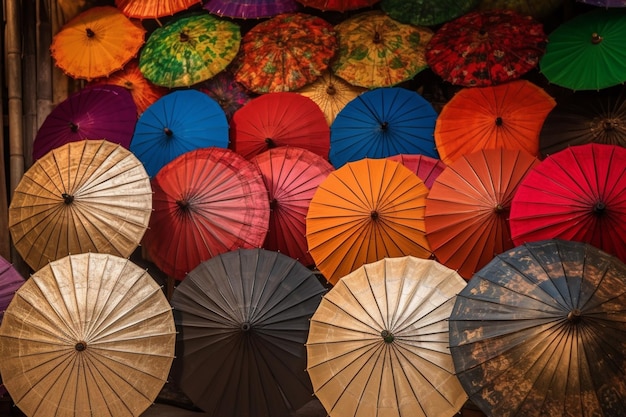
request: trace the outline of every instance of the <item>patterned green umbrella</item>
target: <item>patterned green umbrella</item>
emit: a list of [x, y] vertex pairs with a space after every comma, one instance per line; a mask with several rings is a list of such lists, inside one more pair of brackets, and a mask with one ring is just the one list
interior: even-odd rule
[[480, 0], [382, 0], [380, 4], [382, 10], [386, 12], [392, 18], [400, 22], [420, 26], [434, 26], [454, 19], [475, 8]]
[[154, 84], [171, 88], [190, 86], [206, 80], [225, 69], [238, 53], [241, 39], [240, 26], [230, 21], [207, 13], [186, 15], [173, 20], [165, 25], [154, 30], [146, 42], [141, 52], [139, 60], [139, 66], [143, 75]]

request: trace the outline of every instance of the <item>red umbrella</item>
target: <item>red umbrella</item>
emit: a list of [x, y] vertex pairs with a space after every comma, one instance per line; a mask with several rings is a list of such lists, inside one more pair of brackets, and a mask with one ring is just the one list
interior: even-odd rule
[[511, 235], [516, 245], [520, 245], [526, 242], [555, 238], [588, 243], [621, 259], [626, 262], [626, 148], [615, 145], [591, 143], [570, 147], [550, 155], [531, 171], [520, 185], [512, 201], [510, 216]]
[[184, 279], [185, 275], [202, 262], [219, 254], [240, 248], [261, 247], [267, 234], [269, 219], [269, 208], [266, 188], [259, 172], [253, 164], [231, 150], [215, 147], [206, 147], [184, 153], [167, 164], [156, 174], [152, 181], [153, 192], [153, 212], [143, 242], [149, 256], [157, 266], [168, 275], [178, 280]]
[[280, 252], [296, 259], [308, 267], [314, 263], [313, 259], [308, 252], [308, 246], [306, 238], [306, 217], [310, 202], [318, 186], [335, 169], [328, 161], [316, 154], [301, 148], [284, 146], [266, 151], [256, 156], [251, 160], [259, 169], [269, 193], [270, 205], [271, 209], [268, 234], [263, 248]]
[[339, 11], [341, 12], [360, 9], [372, 6], [381, 0], [299, 0], [297, 1], [305, 6], [325, 11]]
[[412, 171], [423, 181], [426, 186], [430, 189], [437, 178], [446, 168], [446, 164], [441, 160], [421, 154], [397, 154], [387, 158], [401, 163]]
[[323, 112], [320, 108], [312, 99], [294, 92], [277, 92], [259, 96], [251, 100], [233, 114], [230, 132], [232, 149], [248, 159], [271, 148], [288, 145], [303, 148], [327, 159], [330, 145], [330, 130]]

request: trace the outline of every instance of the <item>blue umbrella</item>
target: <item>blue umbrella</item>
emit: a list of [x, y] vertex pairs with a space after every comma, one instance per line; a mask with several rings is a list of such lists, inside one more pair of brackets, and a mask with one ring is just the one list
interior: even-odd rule
[[200, 148], [211, 147], [227, 148], [229, 141], [229, 127], [225, 113], [217, 101], [202, 92], [190, 89], [173, 91], [160, 98], [148, 107], [138, 119], [130, 146], [130, 150], [144, 165], [149, 176], [153, 177], [161, 168], [181, 154]]
[[439, 159], [434, 140], [434, 131], [437, 113], [430, 103], [416, 92], [400, 87], [384, 87], [367, 91], [348, 102], [337, 115], [331, 126], [329, 160], [336, 169], [347, 163], [366, 158], [384, 158], [400, 154], [420, 154]]

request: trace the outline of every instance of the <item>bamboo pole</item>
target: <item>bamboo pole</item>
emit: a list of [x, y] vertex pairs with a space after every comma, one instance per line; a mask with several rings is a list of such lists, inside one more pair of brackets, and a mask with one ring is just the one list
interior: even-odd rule
[[53, 107], [52, 92], [52, 61], [49, 50], [52, 40], [52, 29], [50, 15], [50, 7], [47, 0], [37, 0], [36, 8], [37, 32], [36, 37], [37, 85], [37, 101], [36, 105], [37, 109], [37, 117], [36, 124], [38, 128], [42, 125], [46, 118], [50, 113]]
[[38, 70], [36, 57], [36, 35], [37, 31], [36, 12], [36, 0], [22, 0], [23, 20], [22, 28], [23, 40], [23, 95], [24, 129], [23, 136], [24, 158], [25, 170], [32, 165], [32, 156], [33, 142], [37, 133], [38, 128], [37, 121], [37, 84]]
[[[5, 138], [5, 122], [3, 119], [3, 127], [0, 131], [0, 142], [3, 146], [0, 146], [0, 163], [2, 166], [0, 173], [0, 245], [0, 255], [7, 260], [11, 261], [11, 245], [9, 236], [8, 221], [8, 206], [7, 173], [5, 154], [4, 150]], [[1, 56], [4, 60], [5, 52], [5, 40], [4, 31], [0, 31], [0, 49], [2, 52]], [[3, 93], [4, 89], [0, 87], [0, 113], [4, 120], [4, 100]], [[4, 66], [0, 66], [0, 79], [5, 80]], [[4, 24], [6, 14], [3, 7], [3, 22]]]

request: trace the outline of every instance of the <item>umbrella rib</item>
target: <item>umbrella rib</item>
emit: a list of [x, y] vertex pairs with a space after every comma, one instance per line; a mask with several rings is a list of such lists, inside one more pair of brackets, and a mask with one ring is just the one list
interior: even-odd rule
[[[403, 348], [400, 344], [396, 344], [392, 350], [398, 359], [398, 363], [400, 363], [399, 357], [402, 356], [411, 367], [418, 373], [422, 376], [424, 381], [428, 382], [428, 385], [432, 387], [434, 392], [436, 392], [440, 394], [437, 389], [429, 378], [421, 372], [421, 371], [408, 357], [408, 356], [401, 352]], [[416, 392], [415, 393], [414, 385], [411, 380], [402, 366], [398, 366], [405, 378], [409, 383], [410, 389], [421, 411], [425, 417], [427, 414]], [[451, 406], [453, 406], [445, 396], [441, 395], [446, 401]], [[397, 403], [399, 404], [398, 398], [396, 398]], [[400, 417], [403, 415], [400, 412]], [[396, 369], [392, 367], [392, 370]], [[395, 383], [395, 377], [394, 380]]]

